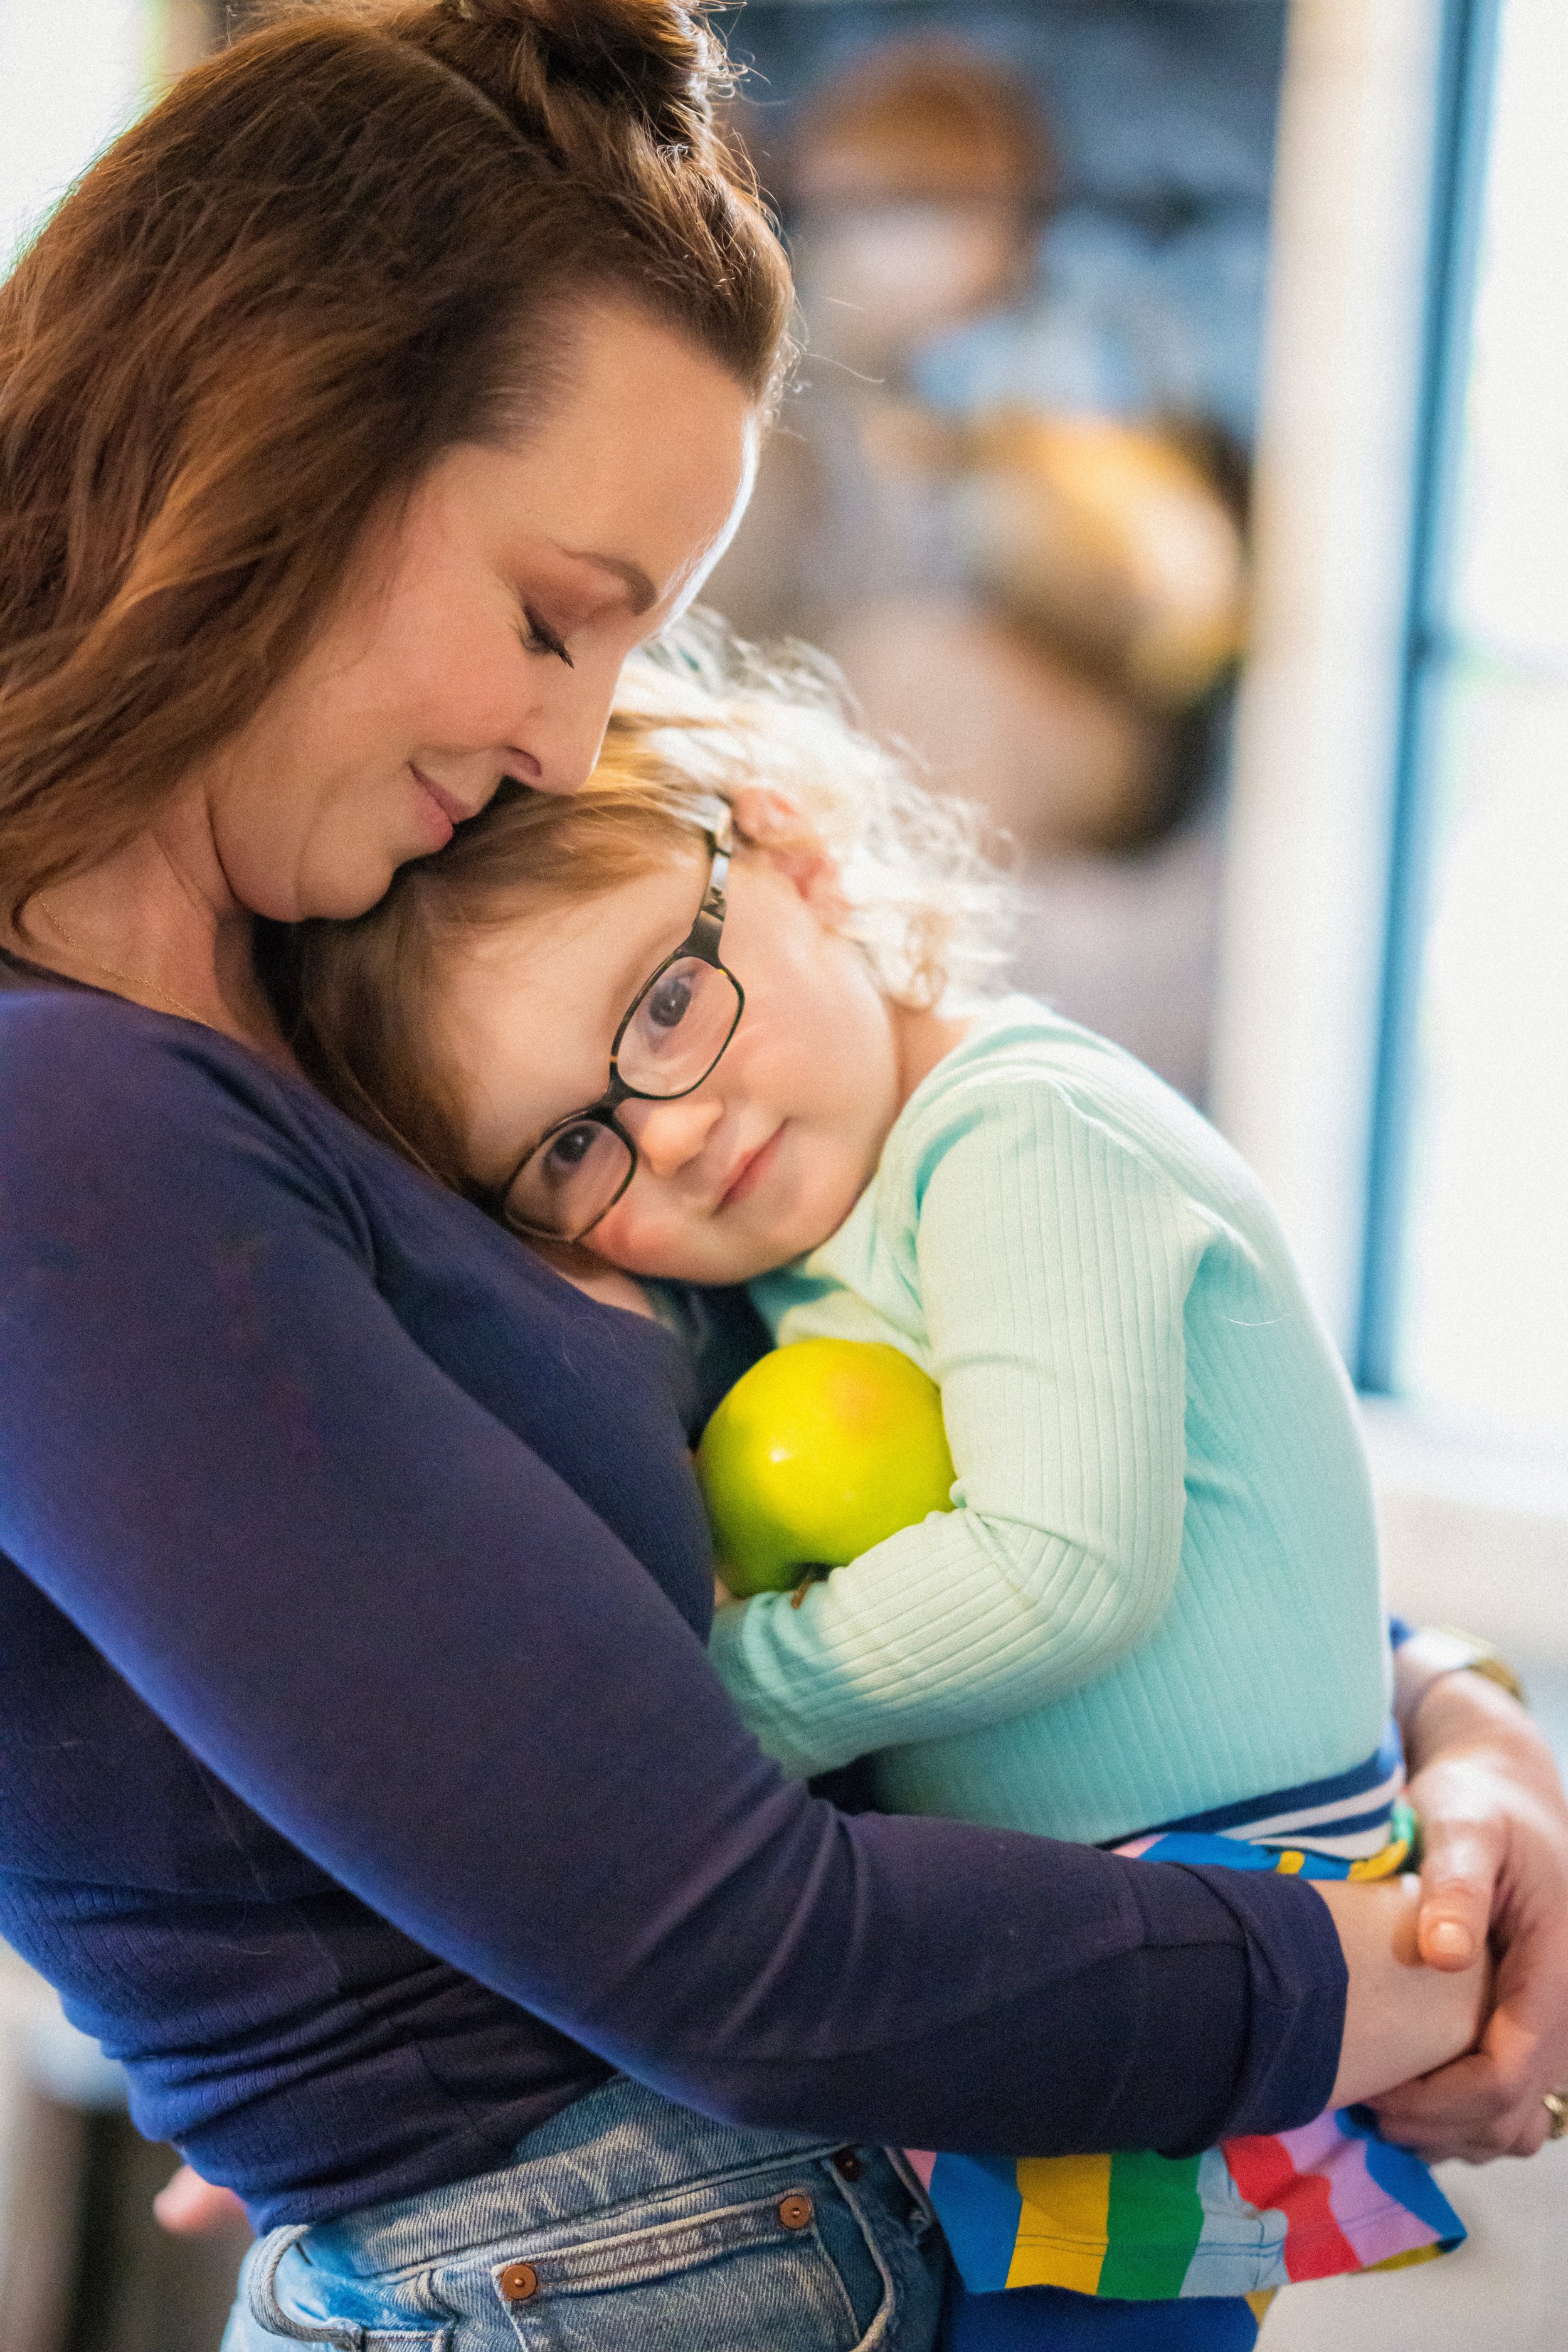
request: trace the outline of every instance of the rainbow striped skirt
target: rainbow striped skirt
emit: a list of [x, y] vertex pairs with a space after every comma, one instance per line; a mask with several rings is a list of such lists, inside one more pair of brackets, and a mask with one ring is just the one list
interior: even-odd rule
[[[976, 2297], [1031, 2287], [1142, 2305], [1198, 2298], [1243, 2298], [1256, 2318], [1275, 2288], [1299, 2281], [1423, 2263], [1458, 2245], [1467, 2233], [1424, 2163], [1382, 2140], [1363, 2110], [1342, 2110], [1280, 2135], [1237, 2138], [1188, 2158], [1140, 2153], [1010, 2160], [909, 2151], [942, 2224], [964, 2289]], [[1372, 1857], [1357, 1861], [1184, 1831], [1144, 1837], [1118, 1851], [1147, 1858], [1343, 1879], [1391, 1875], [1410, 1858], [1415, 1822], [1404, 1805], [1394, 1808], [1390, 1841]], [[1080, 2341], [1079, 2331], [1042, 2330], [1031, 2339], [1042, 2345]], [[1116, 2341], [1163, 2343], [1167, 2338], [1137, 2331]], [[1005, 2340], [1022, 2341], [1014, 2324]]]

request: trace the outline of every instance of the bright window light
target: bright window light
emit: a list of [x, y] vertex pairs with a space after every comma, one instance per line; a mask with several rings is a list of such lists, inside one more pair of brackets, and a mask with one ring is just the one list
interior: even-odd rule
[[0, 275], [9, 268], [17, 251], [89, 161], [138, 112], [146, 94], [149, 56], [161, 12], [155, 0], [0, 0]]
[[1562, 0], [1503, 0], [1479, 233], [1479, 261], [1452, 498], [1447, 590], [1426, 659], [1432, 664], [1425, 754], [1428, 858], [1418, 992], [1393, 1367], [1394, 1390], [1475, 1423], [1531, 1440], [1568, 1443], [1568, 8]]

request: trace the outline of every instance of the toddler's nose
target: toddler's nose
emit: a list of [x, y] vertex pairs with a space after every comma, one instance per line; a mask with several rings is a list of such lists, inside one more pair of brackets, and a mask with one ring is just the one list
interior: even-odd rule
[[653, 1174], [665, 1178], [672, 1177], [700, 1154], [723, 1110], [721, 1103], [690, 1097], [679, 1100], [626, 1105], [621, 1113], [635, 1137], [641, 1160]]

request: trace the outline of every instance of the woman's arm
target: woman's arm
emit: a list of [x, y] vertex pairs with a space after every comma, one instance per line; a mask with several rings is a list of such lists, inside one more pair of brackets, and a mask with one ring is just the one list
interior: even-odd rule
[[918, 1242], [921, 1309], [959, 1483], [960, 1507], [899, 1532], [807, 1591], [800, 1606], [772, 1593], [721, 1612], [710, 1644], [719, 1672], [766, 1750], [802, 1776], [830, 1770], [866, 1752], [972, 1730], [1033, 1709], [1105, 1670], [1156, 1625], [1175, 1590], [1186, 1496], [1184, 1301], [1211, 1231], [1170, 1181], [1044, 1085], [985, 1101], [983, 1117], [963, 1116], [923, 1182]]
[[1328, 1914], [1310, 1890], [1272, 1876], [1183, 1871], [940, 1822], [846, 1817], [779, 1776], [741, 1726], [698, 1640], [640, 1564], [525, 1444], [416, 1346], [380, 1295], [363, 1207], [284, 1087], [242, 1053], [123, 1009], [37, 1001], [4, 1013], [5, 1121], [0, 1131], [0, 1299], [5, 1303], [0, 1545], [188, 1747], [268, 1822], [416, 1940], [646, 2081], [711, 2113], [854, 2137], [1038, 2153], [1108, 2145], [1184, 2147], [1303, 2120], [1327, 2098], [1339, 2051], [1345, 1971]]

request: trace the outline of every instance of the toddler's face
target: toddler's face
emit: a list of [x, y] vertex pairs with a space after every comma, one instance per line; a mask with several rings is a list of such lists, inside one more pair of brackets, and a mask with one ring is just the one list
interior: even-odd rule
[[[742, 846], [731, 866], [721, 955], [745, 992], [745, 1013], [722, 1060], [696, 1091], [677, 1101], [624, 1103], [617, 1116], [637, 1142], [639, 1166], [626, 1192], [587, 1236], [592, 1250], [628, 1272], [714, 1284], [744, 1280], [815, 1247], [839, 1225], [870, 1177], [900, 1102], [898, 1020], [859, 950], [832, 929], [830, 900], [809, 861]], [[529, 911], [455, 953], [443, 976], [437, 1035], [457, 1085], [470, 1173], [481, 1183], [500, 1186], [549, 1127], [603, 1094], [616, 1028], [640, 984], [690, 931], [708, 869], [706, 846], [694, 841], [692, 853], [575, 906]]]

